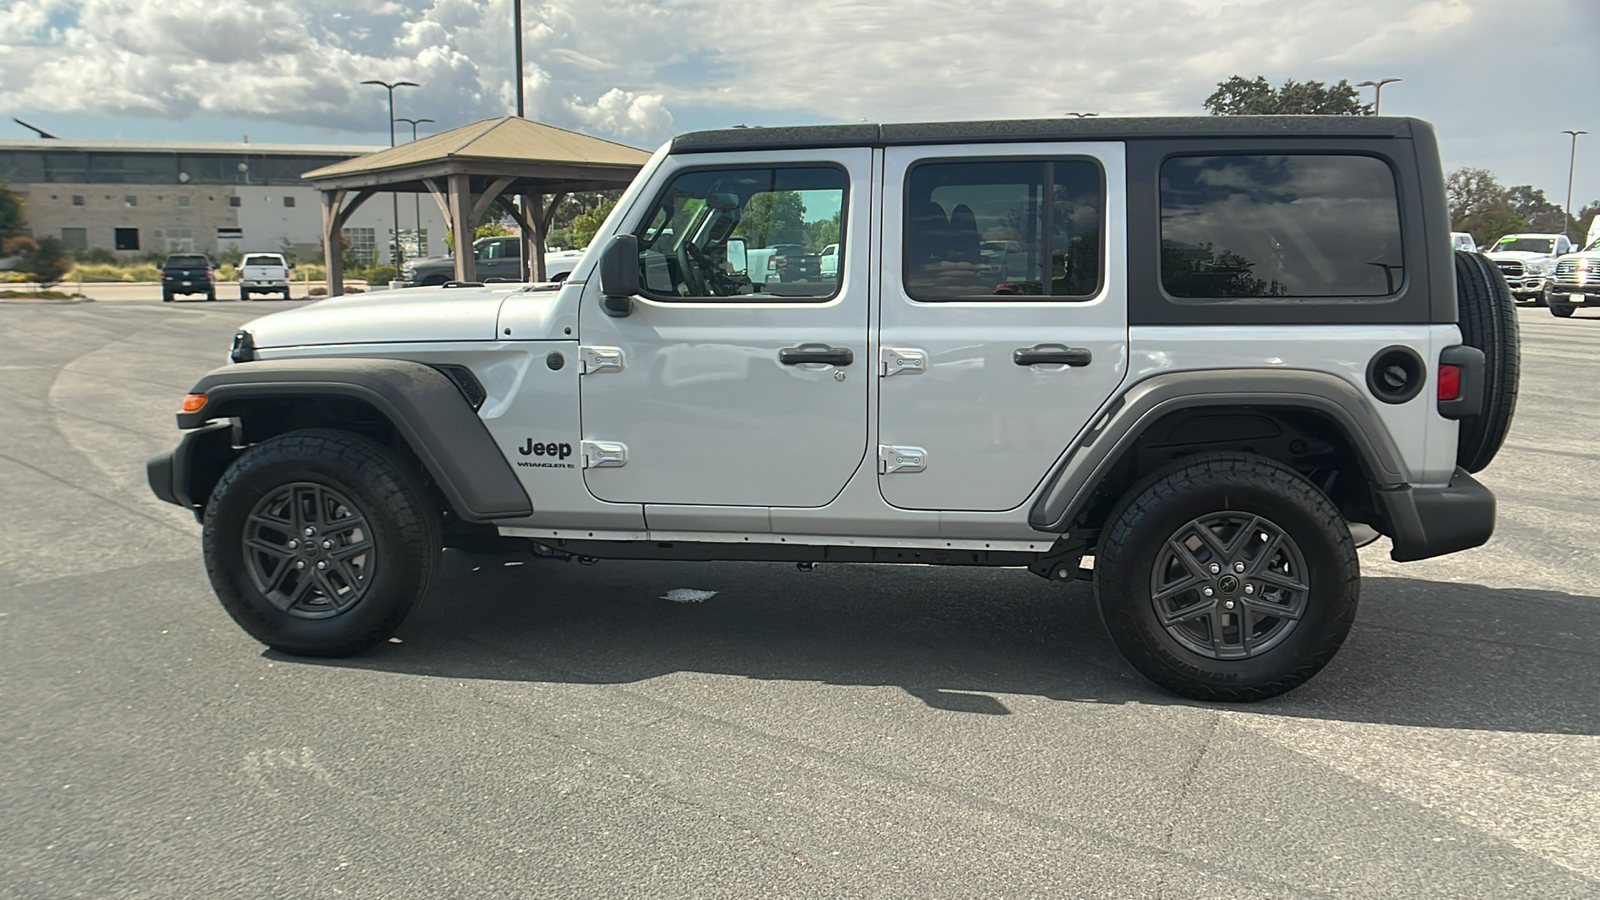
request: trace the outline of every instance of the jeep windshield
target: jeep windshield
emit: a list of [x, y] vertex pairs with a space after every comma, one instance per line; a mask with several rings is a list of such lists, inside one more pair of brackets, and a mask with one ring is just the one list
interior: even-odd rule
[[1508, 252], [1515, 251], [1548, 254], [1554, 252], [1555, 239], [1531, 238], [1516, 238], [1503, 240], [1493, 248], [1495, 252]]

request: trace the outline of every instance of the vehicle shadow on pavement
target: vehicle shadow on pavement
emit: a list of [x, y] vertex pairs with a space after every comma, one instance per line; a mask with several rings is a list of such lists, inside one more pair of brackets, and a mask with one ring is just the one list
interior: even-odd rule
[[[783, 564], [603, 562], [593, 567], [544, 559], [516, 560], [451, 552], [429, 598], [403, 627], [399, 640], [350, 660], [307, 660], [271, 654], [287, 661], [439, 677], [582, 684], [623, 684], [683, 671], [830, 684], [899, 686], [932, 708], [979, 715], [1008, 715], [1005, 695], [1032, 695], [1066, 702], [1208, 706], [1164, 693], [1133, 672], [1104, 633], [1089, 584], [1056, 585], [1020, 571], [922, 567], [831, 566], [806, 574]], [[1311, 682], [1281, 698], [1231, 708], [1258, 714], [1440, 728], [1559, 734], [1600, 734], [1600, 597], [1382, 577], [1365, 579], [1358, 624], [1335, 661]]]

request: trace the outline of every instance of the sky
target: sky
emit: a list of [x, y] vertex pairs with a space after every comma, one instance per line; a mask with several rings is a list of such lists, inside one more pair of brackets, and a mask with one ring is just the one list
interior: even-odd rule
[[[1446, 168], [1487, 167], [1506, 185], [1533, 184], [1557, 204], [1565, 201], [1571, 140], [1563, 129], [1588, 130], [1577, 145], [1573, 207], [1600, 198], [1600, 0], [734, 0], [524, 0], [525, 90], [530, 118], [651, 149], [680, 131], [747, 125], [1054, 117], [1072, 111], [1114, 115], [1198, 115], [1216, 84], [1232, 75], [1331, 82], [1402, 78], [1384, 88], [1382, 112], [1434, 122]], [[396, 116], [435, 119], [422, 133], [514, 111], [513, 0], [0, 0], [0, 137], [32, 137], [12, 116], [67, 138], [100, 138], [382, 144], [388, 142], [386, 94], [362, 79], [417, 81], [396, 93]]]

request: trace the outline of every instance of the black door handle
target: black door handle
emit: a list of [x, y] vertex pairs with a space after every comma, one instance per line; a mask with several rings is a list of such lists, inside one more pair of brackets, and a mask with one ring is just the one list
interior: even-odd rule
[[785, 365], [795, 365], [803, 363], [823, 363], [839, 366], [849, 366], [854, 360], [853, 352], [848, 348], [837, 348], [821, 343], [806, 343], [796, 347], [779, 349], [779, 362]]
[[1039, 344], [1029, 348], [1019, 348], [1013, 352], [1013, 362], [1020, 366], [1030, 366], [1038, 364], [1062, 364], [1074, 367], [1088, 366], [1092, 360], [1092, 352], [1086, 348], [1073, 348], [1060, 344]]

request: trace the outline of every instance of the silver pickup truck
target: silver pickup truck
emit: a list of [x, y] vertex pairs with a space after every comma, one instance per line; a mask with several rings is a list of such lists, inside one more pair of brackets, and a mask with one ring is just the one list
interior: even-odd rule
[[[520, 237], [487, 237], [474, 242], [476, 278], [481, 282], [522, 282], [521, 241]], [[418, 259], [404, 263], [400, 279], [408, 286], [433, 286], [447, 284], [455, 279], [455, 261], [453, 255]], [[558, 282], [565, 279], [582, 256], [582, 250], [546, 251], [546, 276], [549, 281]]]

